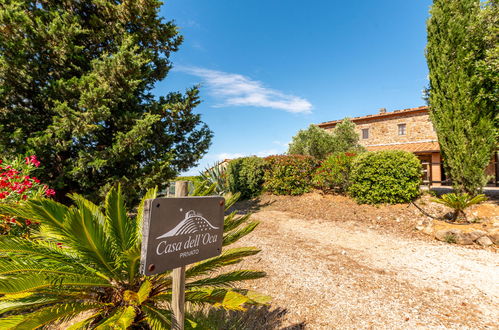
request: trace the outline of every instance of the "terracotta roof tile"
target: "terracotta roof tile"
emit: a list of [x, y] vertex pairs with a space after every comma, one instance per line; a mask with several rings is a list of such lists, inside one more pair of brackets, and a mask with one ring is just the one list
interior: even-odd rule
[[[404, 109], [402, 110], [395, 110], [395, 111], [376, 114], [370, 114], [365, 116], [350, 118], [350, 119], [354, 122], [365, 120], [370, 120], [375, 118], [379, 118], [395, 116], [403, 115], [407, 113], [428, 111], [429, 110], [428, 106], [420, 106], [420, 107]], [[342, 121], [343, 120], [336, 120], [332, 121], [325, 122], [318, 124], [319, 127], [323, 127], [334, 126], [338, 123]]]
[[365, 146], [368, 151], [391, 150], [402, 150], [415, 153], [428, 152], [436, 152], [440, 151], [440, 148], [438, 142], [420, 142], [416, 143], [408, 143], [391, 145]]

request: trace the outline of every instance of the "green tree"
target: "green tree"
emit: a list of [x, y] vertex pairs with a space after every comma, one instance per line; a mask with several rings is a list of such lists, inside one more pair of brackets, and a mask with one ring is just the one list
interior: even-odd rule
[[29, 153], [37, 155], [44, 164], [48, 164], [42, 179], [57, 190], [59, 200], [69, 192], [77, 192], [96, 200], [107, 192], [114, 181], [121, 181], [127, 192], [127, 197], [135, 200], [148, 189], [172, 178], [179, 172], [193, 167], [210, 145], [212, 133], [192, 110], [200, 103], [196, 86], [183, 93], [173, 92], [157, 98], [151, 93], [155, 83], [164, 79], [171, 68], [170, 55], [177, 50], [182, 41], [174, 22], [165, 22], [158, 14], [161, 2], [155, 0], [131, 1], [92, 0], [86, 1], [43, 1], [7, 0], [0, 7], [0, 156]]
[[358, 134], [355, 130], [355, 124], [347, 118], [346, 118], [336, 126], [332, 133], [327, 132], [326, 130], [322, 129], [315, 125], [311, 125], [305, 130], [301, 130], [293, 137], [288, 149], [288, 154], [295, 154], [311, 156], [323, 160], [329, 155], [336, 152], [362, 151], [364, 149], [358, 144], [359, 138]]
[[[149, 191], [138, 208], [136, 217], [128, 216], [122, 192], [119, 186], [110, 190], [102, 206], [97, 206], [76, 193], [70, 197], [75, 203], [69, 207], [49, 199], [29, 200], [22, 207], [0, 204], [0, 213], [29, 218], [40, 222], [42, 229], [40, 239], [33, 240], [4, 236], [0, 237], [0, 272], [2, 276], [0, 283], [0, 329], [34, 329], [63, 320], [76, 318], [77, 322], [68, 329], [125, 329], [129, 327], [136, 329], [169, 329], [171, 316], [172, 281], [171, 272], [150, 276], [139, 275], [139, 264], [141, 249], [142, 214], [145, 199], [155, 197], [155, 189]], [[224, 218], [223, 254], [189, 266], [186, 271], [186, 285], [185, 300], [195, 305], [220, 307], [230, 310], [244, 310], [246, 305], [265, 303], [269, 298], [254, 292], [235, 287], [238, 282], [264, 277], [264, 272], [239, 269], [220, 273], [224, 266], [240, 262], [245, 257], [257, 254], [260, 250], [250, 247], [226, 248], [254, 230], [258, 223], [250, 220], [250, 215], [237, 215], [235, 211]], [[227, 209], [236, 201], [237, 197], [226, 202]]]
[[287, 153], [291, 155], [294, 154], [312, 156], [320, 159], [324, 159], [329, 154], [333, 152], [335, 147], [334, 144], [335, 140], [333, 135], [315, 125], [311, 124], [307, 129], [299, 131], [292, 139], [292, 141], [289, 145]]
[[[486, 182], [485, 168], [489, 163], [496, 144], [494, 121], [497, 111], [497, 33], [497, 26], [490, 22], [497, 22], [497, 1], [492, 1], [483, 8], [480, 0], [435, 0], [430, 12], [431, 16], [427, 23], [428, 41], [426, 55], [430, 74], [429, 101], [431, 108], [431, 118], [437, 132], [446, 170], [453, 183], [454, 188], [459, 192], [475, 195], [480, 191]], [[495, 63], [495, 68], [488, 64]]]
[[336, 125], [333, 132], [335, 140], [336, 153], [353, 152], [360, 152], [365, 150], [359, 143], [359, 134], [355, 130], [356, 125], [348, 118], [344, 118], [340, 123]]

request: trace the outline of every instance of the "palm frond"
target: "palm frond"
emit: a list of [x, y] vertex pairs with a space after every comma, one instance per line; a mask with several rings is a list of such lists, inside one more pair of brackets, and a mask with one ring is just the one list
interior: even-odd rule
[[231, 231], [249, 220], [251, 216], [249, 213], [242, 216], [237, 216], [236, 211], [235, 211], [230, 214], [224, 219], [224, 231], [227, 232]]
[[63, 303], [37, 310], [31, 313], [26, 314], [6, 316], [0, 319], [0, 329], [34, 329], [38, 328], [65, 317], [72, 317], [84, 311], [103, 307], [106, 304], [92, 303], [69, 303], [67, 304]]
[[139, 304], [141, 304], [149, 298], [149, 295], [152, 289], [152, 284], [147, 278], [142, 284], [137, 293], [138, 301]]
[[257, 221], [253, 221], [248, 224], [242, 228], [225, 234], [223, 238], [223, 246], [226, 246], [232, 244], [250, 233], [258, 226], [259, 222]]
[[50, 199], [43, 199], [29, 200], [20, 205], [10, 205], [4, 203], [0, 204], [0, 214], [19, 217], [36, 221], [49, 226], [58, 234], [65, 234], [64, 225], [64, 219], [69, 209], [67, 206]]
[[265, 272], [258, 271], [244, 270], [238, 270], [218, 275], [214, 277], [209, 278], [205, 278], [195, 281], [186, 284], [186, 288], [192, 288], [206, 286], [220, 286], [225, 287], [230, 286], [235, 283], [243, 281], [256, 279], [261, 278], [266, 276]]
[[101, 310], [97, 310], [97, 311], [89, 316], [84, 318], [84, 319], [69, 326], [64, 330], [78, 330], [90, 328], [91, 323], [94, 322], [97, 317], [101, 315], [103, 311]]
[[28, 292], [36, 290], [49, 288], [54, 289], [62, 288], [70, 286], [77, 287], [112, 287], [112, 284], [102, 278], [95, 276], [87, 276], [75, 275], [71, 276], [65, 275], [51, 275], [40, 273], [24, 273], [26, 274], [15, 276], [3, 277], [0, 283], [0, 294], [8, 294]]
[[118, 277], [115, 271], [115, 266], [112, 262], [117, 259], [110, 240], [105, 233], [104, 226], [100, 221], [100, 215], [94, 213], [92, 209], [88, 207], [86, 203], [75, 199], [77, 207], [71, 208], [66, 217], [68, 232], [66, 239], [67, 244], [77, 250], [79, 255], [90, 260], [99, 268], [101, 272]]
[[204, 275], [214, 271], [221, 267], [241, 261], [245, 257], [249, 256], [254, 255], [260, 252], [261, 250], [256, 248], [250, 247], [243, 247], [241, 248], [236, 248], [224, 251], [221, 255], [210, 259], [204, 260], [195, 264], [186, 270], [186, 278], [194, 277]]
[[0, 255], [4, 255], [10, 258], [15, 259], [29, 258], [29, 259], [34, 261], [45, 262], [48, 264], [55, 264], [57, 267], [68, 266], [85, 272], [90, 269], [80, 264], [78, 258], [68, 249], [64, 249], [54, 243], [38, 240], [34, 241], [15, 237], [4, 236], [0, 238]]
[[16, 275], [16, 273], [25, 274], [29, 272], [34, 273], [54, 274], [67, 275], [95, 275], [88, 270], [78, 265], [66, 265], [59, 263], [55, 263], [47, 262], [47, 260], [43, 260], [20, 258], [0, 258], [0, 277], [4, 277], [10, 275]]
[[266, 304], [270, 301], [270, 297], [262, 295], [254, 291], [233, 289], [208, 287], [204, 287], [186, 291], [185, 300], [191, 303], [198, 304], [209, 304], [215, 307], [220, 307], [229, 310], [245, 310], [244, 305]]
[[123, 306], [118, 308], [107, 318], [102, 321], [95, 329], [97, 330], [120, 329], [126, 329], [131, 326], [136, 315], [136, 312], [133, 306]]
[[206, 181], [203, 181], [202, 183], [195, 187], [195, 188], [192, 194], [190, 195], [195, 196], [207, 196], [211, 195], [215, 192], [216, 188], [216, 183], [210, 183]]
[[21, 298], [14, 299], [10, 296], [5, 297], [5, 296], [0, 299], [0, 314], [13, 311], [18, 313], [23, 312], [27, 310], [32, 310], [41, 306], [47, 305], [52, 303], [64, 301], [64, 297], [60, 296], [36, 295], [30, 293], [26, 296]]
[[150, 304], [143, 304], [141, 307], [142, 312], [145, 314], [145, 321], [149, 324], [152, 329], [169, 329], [171, 326], [171, 312], [167, 310], [158, 308]]
[[240, 192], [236, 192], [238, 193], [230, 194], [226, 195], [226, 201], [225, 206], [226, 210], [233, 206], [240, 198], [241, 194]]
[[117, 258], [116, 263], [118, 265], [122, 265], [125, 269], [128, 274], [128, 280], [130, 284], [133, 283], [134, 279], [135, 279], [139, 269], [140, 261], [141, 247], [140, 245], [136, 245], [129, 249], [130, 250], [125, 251]]
[[112, 242], [120, 253], [130, 248], [132, 239], [131, 239], [136, 233], [136, 222], [132, 222], [128, 217], [122, 192], [121, 191], [121, 185], [118, 184], [116, 187], [111, 188], [106, 197], [105, 202], [106, 218], [105, 216], [106, 224], [106, 233]]

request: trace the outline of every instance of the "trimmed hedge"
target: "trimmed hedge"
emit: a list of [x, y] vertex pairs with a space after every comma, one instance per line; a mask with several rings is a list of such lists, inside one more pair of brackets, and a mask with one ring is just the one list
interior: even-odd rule
[[354, 159], [357, 154], [340, 152], [330, 155], [327, 159], [322, 162], [320, 166], [316, 171], [312, 179], [313, 184], [316, 188], [326, 192], [345, 193], [350, 185], [350, 176]]
[[264, 189], [268, 192], [277, 195], [300, 195], [310, 191], [311, 187], [311, 179], [314, 172], [319, 165], [319, 161], [313, 157], [309, 156], [295, 155], [281, 155], [277, 156], [272, 156], [265, 158], [266, 166], [264, 177]]
[[265, 165], [265, 161], [258, 157], [252, 156], [254, 157], [247, 157], [235, 159], [230, 161], [227, 168], [227, 181], [229, 189], [232, 193], [240, 192], [242, 198], [251, 198], [257, 196], [261, 193], [262, 189]]
[[360, 155], [354, 160], [351, 176], [351, 185], [348, 191], [353, 198], [359, 203], [373, 204], [386, 203], [394, 204], [408, 202], [416, 198], [420, 194], [421, 174], [422, 169], [420, 162], [416, 156], [409, 152], [394, 150], [386, 150], [388, 151], [368, 152]]

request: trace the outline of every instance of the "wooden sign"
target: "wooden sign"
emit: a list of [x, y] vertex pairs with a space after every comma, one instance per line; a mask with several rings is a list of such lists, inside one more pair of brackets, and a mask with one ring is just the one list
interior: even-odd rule
[[216, 256], [221, 254], [223, 237], [224, 209], [224, 198], [217, 196], [208, 197], [185, 197], [148, 199], [145, 204], [143, 218], [143, 234], [140, 270], [142, 274], [151, 275], [162, 273], [169, 270]]

